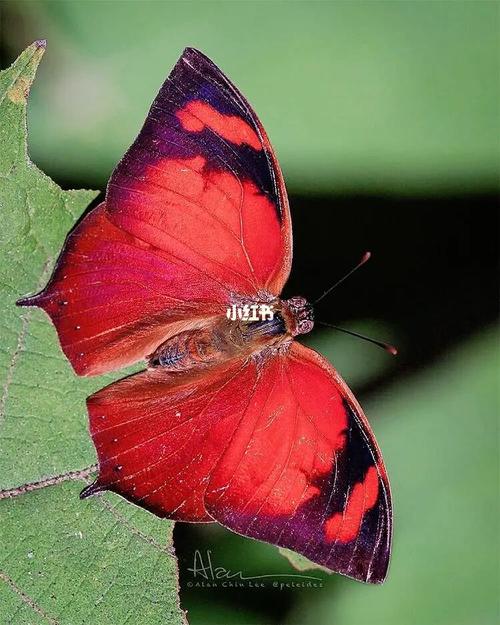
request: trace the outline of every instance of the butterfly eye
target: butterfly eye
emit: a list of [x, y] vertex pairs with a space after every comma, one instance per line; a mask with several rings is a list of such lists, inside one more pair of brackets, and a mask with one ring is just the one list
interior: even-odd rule
[[314, 328], [314, 320], [313, 307], [303, 297], [297, 296], [286, 301], [285, 304], [288, 308], [294, 320], [295, 330], [291, 332], [295, 335], [308, 333]]
[[304, 308], [307, 304], [307, 300], [304, 298], [300, 296], [296, 296], [291, 298], [287, 301], [287, 302], [291, 309], [298, 312], [299, 311]]
[[301, 321], [300, 321], [298, 325], [298, 333], [301, 334], [305, 334], [311, 332], [314, 326], [314, 322], [310, 319], [305, 319]]

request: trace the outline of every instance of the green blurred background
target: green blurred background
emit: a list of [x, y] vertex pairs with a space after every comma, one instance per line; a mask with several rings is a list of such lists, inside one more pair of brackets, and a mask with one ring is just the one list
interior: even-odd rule
[[181, 601], [192, 625], [311, 625], [333, 623], [340, 625], [488, 625], [498, 622], [498, 417], [499, 413], [498, 234], [500, 15], [498, 2], [75, 2], [69, 1], [1, 3], [1, 50], [3, 67], [34, 39], [48, 38], [48, 49], [29, 103], [30, 151], [35, 162], [65, 188], [83, 186], [104, 189], [111, 170], [135, 136], [158, 89], [185, 46], [196, 46], [215, 60], [243, 91], [259, 114], [279, 155], [290, 192], [295, 240], [293, 272], [285, 293], [316, 297], [369, 248], [375, 256], [370, 265], [319, 306], [318, 318], [394, 341], [402, 351], [397, 360], [347, 336], [316, 330], [307, 341], [328, 356], [360, 397], [382, 448], [392, 483], [395, 511], [394, 555], [387, 583], [375, 588], [323, 573], [323, 589], [267, 590], [188, 589], [194, 549], [211, 549], [217, 565], [253, 575], [293, 571], [277, 550], [214, 527], [176, 526], [175, 539], [181, 566]]

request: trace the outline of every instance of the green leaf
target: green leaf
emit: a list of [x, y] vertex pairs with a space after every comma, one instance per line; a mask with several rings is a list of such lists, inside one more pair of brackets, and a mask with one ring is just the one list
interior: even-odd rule
[[75, 625], [86, 623], [114, 624], [185, 623], [177, 597], [177, 570], [172, 548], [172, 523], [164, 522], [110, 494], [83, 502], [77, 496], [85, 482], [71, 483], [63, 480], [88, 479], [96, 456], [87, 430], [85, 397], [113, 378], [77, 379], [62, 353], [54, 329], [42, 310], [16, 308], [15, 303], [20, 296], [39, 290], [45, 284], [66, 235], [97, 193], [93, 191], [63, 191], [30, 161], [27, 152], [26, 110], [28, 94], [46, 44], [36, 41], [8, 69], [0, 73], [0, 324], [2, 331], [0, 350], [0, 497], [2, 540], [0, 555], [0, 622], [9, 624], [44, 623]]
[[20, 296], [39, 290], [45, 283], [66, 234], [89, 203], [98, 194], [93, 191], [63, 191], [37, 168], [27, 157], [26, 114], [27, 97], [36, 69], [45, 49], [44, 45], [35, 43], [26, 50], [12, 66], [0, 74], [0, 217], [2, 226], [0, 230], [0, 322], [3, 336], [0, 348], [0, 488], [9, 488], [28, 481], [38, 480], [47, 475], [84, 467], [94, 462], [94, 454], [86, 429], [84, 399], [90, 389], [100, 385], [96, 380], [75, 385], [75, 378], [59, 348], [55, 333], [45, 314], [38, 310], [16, 308], [15, 303]]
[[[78, 498], [80, 483], [67, 483], [13, 499], [2, 514], [2, 536], [9, 548], [1, 557], [0, 591], [6, 596], [6, 602], [0, 602], [0, 622], [12, 625], [25, 625], [36, 616], [45, 615], [41, 622], [74, 625], [173, 624], [182, 622], [176, 601], [177, 585], [176, 563], [171, 550], [172, 524], [159, 523], [153, 516], [109, 494], [82, 502]], [[3, 582], [9, 587], [7, 594]]]
[[315, 569], [322, 570], [328, 573], [333, 573], [329, 569], [311, 561], [307, 558], [300, 554], [285, 548], [279, 547], [278, 549], [281, 554], [289, 561], [296, 570], [301, 572], [306, 571], [314, 570]]

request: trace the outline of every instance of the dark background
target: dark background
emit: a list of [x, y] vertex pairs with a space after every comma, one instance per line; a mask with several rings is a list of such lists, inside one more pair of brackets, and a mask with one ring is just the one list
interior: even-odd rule
[[2, 10], [1, 64], [6, 67], [31, 40], [46, 36], [50, 44], [30, 104], [31, 153], [35, 161], [64, 188], [104, 188], [111, 169], [135, 135], [160, 84], [185, 45], [195, 45], [214, 58], [244, 92], [260, 114], [280, 157], [289, 189], [294, 233], [294, 265], [284, 296], [300, 294], [314, 300], [370, 249], [373, 259], [317, 307], [316, 318], [393, 342], [401, 351], [396, 359], [371, 345], [318, 326], [306, 341], [327, 355], [361, 399], [379, 440], [391, 479], [395, 504], [394, 556], [388, 580], [382, 588], [373, 588], [316, 571], [324, 586], [316, 589], [190, 588], [194, 552], [210, 550], [215, 564], [248, 576], [292, 573], [291, 564], [273, 547], [245, 539], [215, 526], [176, 525], [174, 537], [180, 564], [181, 604], [188, 609], [191, 625], [296, 624], [335, 622], [341, 625], [495, 623], [496, 601], [498, 533], [493, 514], [498, 508], [498, 330], [498, 136], [498, 4], [486, 2], [257, 3], [75, 3], [61, 2], [5, 3]]

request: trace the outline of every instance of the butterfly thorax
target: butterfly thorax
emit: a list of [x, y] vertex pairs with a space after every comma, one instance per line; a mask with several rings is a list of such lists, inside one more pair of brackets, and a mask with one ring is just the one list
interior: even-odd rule
[[285, 350], [296, 335], [306, 333], [312, 330], [314, 324], [312, 307], [303, 297], [295, 297], [288, 300], [275, 299], [271, 305], [272, 314], [267, 318], [258, 319], [230, 318], [221, 316], [209, 319], [200, 326], [182, 331], [164, 341], [148, 359], [149, 366], [175, 371], [183, 371], [211, 366], [237, 358], [255, 356], [266, 350]]

